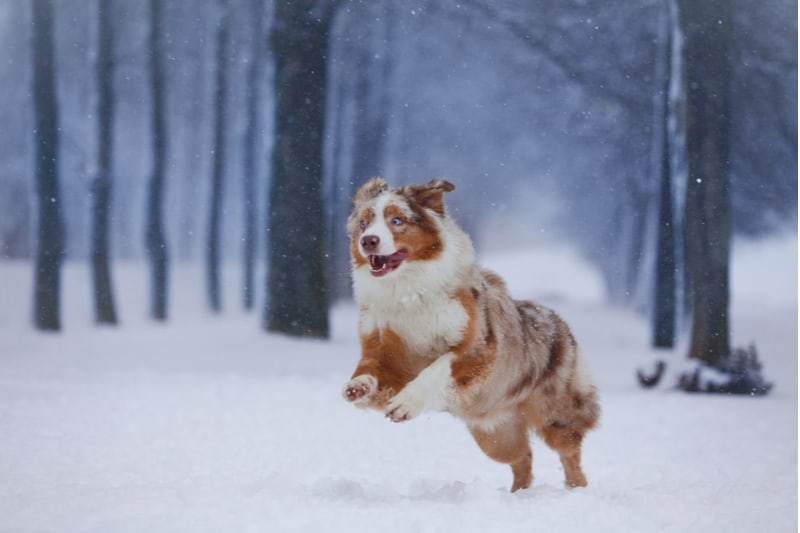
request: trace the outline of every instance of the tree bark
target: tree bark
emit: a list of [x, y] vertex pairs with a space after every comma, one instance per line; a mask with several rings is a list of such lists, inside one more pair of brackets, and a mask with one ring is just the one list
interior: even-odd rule
[[669, 122], [671, 113], [670, 108], [670, 86], [671, 78], [673, 21], [669, 4], [672, 0], [665, 0], [664, 15], [664, 38], [660, 72], [661, 81], [660, 110], [657, 124], [660, 128], [659, 203], [659, 212], [656, 241], [657, 251], [656, 265], [653, 326], [653, 346], [660, 348], [672, 348], [674, 344], [676, 315], [676, 267], [671, 165], [671, 144]]
[[244, 137], [243, 181], [244, 219], [243, 252], [243, 287], [242, 297], [243, 307], [247, 310], [253, 309], [255, 297], [254, 284], [256, 257], [257, 231], [257, 212], [256, 186], [257, 158], [260, 153], [261, 138], [258, 134], [259, 118], [259, 93], [258, 86], [261, 72], [262, 56], [265, 48], [263, 23], [264, 9], [262, 0], [253, 0], [251, 4], [252, 14], [252, 39], [251, 56], [247, 71], [246, 89], [247, 122]]
[[730, 193], [730, 109], [729, 102], [731, 9], [729, 0], [707, 0], [702, 2], [680, 0], [680, 22], [685, 40], [685, 59], [687, 91], [687, 154], [689, 173], [687, 184], [684, 226], [687, 268], [691, 289], [692, 329], [689, 356], [713, 365], [730, 354], [729, 337], [729, 315]]
[[33, 85], [35, 133], [34, 148], [34, 163], [38, 204], [38, 223], [34, 289], [34, 325], [39, 330], [61, 330], [60, 306], [61, 272], [64, 250], [64, 226], [59, 189], [58, 163], [59, 155], [59, 126], [58, 107], [55, 78], [55, 58], [53, 37], [54, 27], [54, 12], [51, 0], [33, 0], [33, 30], [34, 34], [33, 67]]
[[164, 100], [164, 76], [161, 58], [161, 0], [150, 0], [151, 23], [150, 34], [151, 116], [152, 169], [148, 187], [146, 230], [145, 240], [151, 268], [151, 317], [156, 320], [165, 320], [167, 316], [167, 281], [168, 255], [163, 218], [163, 192], [166, 161], [166, 134]]
[[275, 112], [275, 143], [272, 156], [269, 218], [268, 223], [268, 287], [265, 322], [266, 329], [300, 336], [328, 337], [328, 317], [329, 295], [327, 286], [322, 194], [323, 144], [327, 72], [328, 40], [335, 4], [329, 1], [297, 0], [279, 0], [276, 5], [276, 17], [271, 38], [276, 59], [275, 72], [276, 107]]
[[98, 35], [96, 71], [98, 96], [97, 112], [98, 122], [98, 163], [97, 174], [92, 185], [92, 248], [91, 252], [94, 290], [95, 319], [97, 323], [113, 324], [117, 323], [110, 269], [109, 244], [109, 216], [111, 205], [112, 179], [112, 164], [114, 105], [113, 96], [114, 45], [111, 10], [112, 1], [98, 2]]
[[223, 192], [223, 184], [225, 168], [226, 148], [225, 132], [227, 128], [226, 119], [227, 80], [226, 73], [226, 63], [228, 40], [228, 6], [226, 0], [221, 0], [219, 4], [222, 12], [218, 28], [217, 43], [216, 74], [216, 83], [214, 101], [215, 108], [214, 123], [214, 151], [212, 167], [212, 176], [207, 247], [207, 275], [209, 304], [212, 311], [219, 312], [222, 307], [220, 289], [220, 226]]

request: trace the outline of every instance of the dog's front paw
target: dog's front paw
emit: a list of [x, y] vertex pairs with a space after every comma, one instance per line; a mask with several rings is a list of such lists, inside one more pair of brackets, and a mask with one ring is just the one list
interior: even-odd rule
[[368, 400], [378, 391], [378, 383], [376, 378], [370, 375], [361, 375], [352, 379], [344, 386], [343, 393], [344, 398], [349, 402], [360, 403]]
[[385, 411], [385, 416], [395, 422], [402, 422], [407, 421], [419, 415], [422, 411], [424, 407], [424, 402], [423, 398], [404, 390], [389, 401]]

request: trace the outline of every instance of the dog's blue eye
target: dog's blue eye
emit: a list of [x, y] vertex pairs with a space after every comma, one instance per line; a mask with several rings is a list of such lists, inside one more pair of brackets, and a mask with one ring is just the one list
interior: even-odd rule
[[391, 221], [392, 224], [396, 226], [402, 225], [403, 223], [402, 219], [399, 217], [394, 217]]
[[367, 225], [367, 224], [366, 220], [361, 220], [359, 224], [361, 228], [361, 229], [365, 229]]

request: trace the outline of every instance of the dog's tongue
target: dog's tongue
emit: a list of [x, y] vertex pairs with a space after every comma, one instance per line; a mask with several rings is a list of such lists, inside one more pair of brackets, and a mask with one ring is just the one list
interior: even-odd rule
[[408, 256], [408, 252], [402, 251], [398, 251], [393, 254], [384, 256], [374, 255], [370, 256], [371, 273], [376, 276], [381, 276], [398, 267]]

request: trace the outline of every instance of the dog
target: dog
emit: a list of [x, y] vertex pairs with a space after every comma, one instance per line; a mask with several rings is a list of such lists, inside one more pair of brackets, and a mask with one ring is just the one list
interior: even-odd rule
[[510, 465], [514, 477], [511, 492], [530, 487], [533, 479], [529, 430], [535, 431], [560, 456], [567, 488], [587, 486], [581, 464], [581, 448], [585, 433], [597, 426], [600, 412], [597, 391], [587, 365], [567, 324], [553, 310], [529, 301], [512, 300], [501, 277], [476, 266], [474, 248], [467, 234], [446, 214], [444, 193], [456, 190], [453, 184], [440, 178], [426, 184], [392, 188], [381, 178], [372, 178], [357, 191], [347, 226], [350, 243], [354, 296], [360, 310], [359, 329], [361, 357], [349, 382], [343, 388], [343, 397], [354, 405], [382, 410], [393, 422], [409, 421], [424, 411], [445, 411], [463, 420], [482, 451], [492, 459]]

